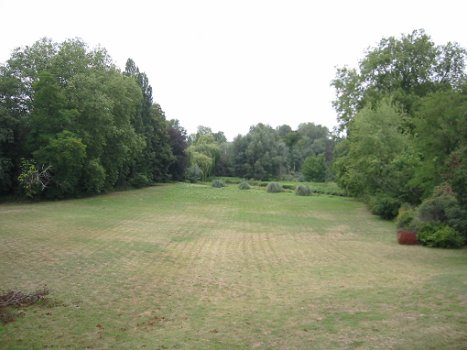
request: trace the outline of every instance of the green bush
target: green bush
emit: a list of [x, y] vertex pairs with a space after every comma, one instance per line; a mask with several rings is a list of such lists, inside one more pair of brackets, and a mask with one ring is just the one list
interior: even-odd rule
[[312, 193], [311, 189], [306, 185], [301, 184], [297, 186], [295, 190], [295, 194], [301, 196], [310, 196]]
[[449, 226], [441, 224], [431, 223], [423, 225], [421, 229], [417, 233], [417, 238], [423, 245], [431, 247], [448, 248], [461, 248], [465, 244], [465, 240], [463, 236], [457, 231], [453, 228]]
[[239, 189], [242, 190], [247, 190], [251, 189], [251, 187], [249, 183], [245, 181], [243, 183], [242, 181], [239, 185]]
[[83, 189], [85, 193], [99, 193], [103, 191], [105, 187], [106, 172], [104, 168], [97, 159], [92, 159], [85, 165], [84, 169], [84, 174]]
[[455, 195], [452, 191], [447, 184], [436, 188], [432, 196], [423, 201], [418, 210], [418, 215], [421, 221], [427, 223], [438, 223], [450, 226], [467, 237], [467, 214], [460, 205]]
[[277, 182], [269, 182], [266, 187], [266, 191], [270, 193], [276, 193], [283, 192], [283, 189], [281, 184]]
[[399, 229], [401, 229], [416, 230], [417, 226], [416, 210], [411, 206], [407, 204], [403, 204], [399, 209], [398, 214], [396, 220], [398, 230]]
[[217, 188], [221, 188], [226, 186], [224, 182], [222, 180], [216, 179], [212, 181], [212, 187]]
[[198, 181], [203, 177], [203, 173], [200, 167], [196, 164], [194, 164], [187, 169], [186, 174], [186, 178], [189, 182], [194, 183]]
[[130, 183], [133, 187], [140, 188], [147, 186], [150, 184], [150, 181], [146, 175], [138, 173], [130, 180]]
[[372, 213], [378, 215], [384, 219], [390, 220], [395, 218], [397, 216], [399, 208], [401, 204], [399, 200], [383, 194], [381, 194], [374, 196], [370, 197], [369, 204], [369, 208]]
[[323, 154], [317, 155], [314, 154], [307, 157], [304, 161], [302, 167], [302, 172], [304, 176], [307, 181], [324, 182], [326, 177], [326, 164], [325, 159]]

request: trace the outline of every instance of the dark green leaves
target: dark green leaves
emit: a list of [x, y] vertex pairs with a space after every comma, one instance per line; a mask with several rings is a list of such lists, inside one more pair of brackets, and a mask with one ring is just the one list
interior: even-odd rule
[[129, 61], [124, 74], [114, 66], [105, 49], [89, 50], [86, 44], [79, 40], [68, 40], [60, 44], [44, 39], [28, 47], [17, 49], [4, 67], [0, 68], [0, 146], [0, 178], [2, 182], [2, 191], [13, 191], [18, 183], [15, 174], [22, 173], [19, 160], [25, 158], [38, 169], [48, 167], [51, 180], [47, 187], [33, 195], [52, 197], [77, 196], [84, 193], [95, 193], [129, 183], [150, 183], [169, 178], [168, 168], [174, 160], [169, 142], [168, 125], [161, 107], [152, 103], [152, 90], [146, 75], [140, 72], [133, 61]]

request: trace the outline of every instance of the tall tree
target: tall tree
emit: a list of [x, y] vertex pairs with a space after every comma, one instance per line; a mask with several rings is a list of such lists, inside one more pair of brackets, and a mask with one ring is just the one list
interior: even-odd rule
[[[403, 108], [406, 116], [411, 118], [415, 111], [419, 99], [438, 89], [459, 86], [466, 77], [465, 70], [466, 51], [455, 43], [449, 43], [443, 46], [436, 46], [428, 35], [422, 30], [416, 30], [407, 35], [402, 35], [400, 39], [393, 37], [383, 38], [377, 47], [370, 48], [361, 62], [358, 70], [346, 67], [338, 68], [336, 77], [331, 84], [336, 88], [336, 99], [333, 104], [338, 114], [339, 130], [344, 133], [348, 131], [349, 125], [358, 111], [367, 106], [376, 106], [379, 101], [385, 97], [392, 96], [392, 100]], [[411, 123], [409, 119], [404, 127], [410, 129]]]
[[[327, 151], [331, 146], [332, 141], [330, 137], [330, 133], [327, 127], [321, 125], [317, 125], [313, 123], [303, 123], [298, 126], [297, 133], [299, 136], [296, 147], [300, 151], [301, 157], [301, 162], [303, 162], [305, 158], [311, 155], [316, 155], [323, 154], [327, 156]], [[327, 161], [331, 161], [331, 159], [326, 158]]]
[[410, 135], [400, 133], [401, 121], [401, 112], [396, 109], [390, 100], [383, 100], [375, 110], [369, 107], [362, 109], [355, 117], [354, 121], [350, 127], [350, 137], [341, 143], [337, 149], [338, 155], [334, 165], [336, 171], [338, 184], [352, 195], [362, 197], [371, 196], [383, 193], [395, 198], [399, 198], [409, 200], [414, 191], [410, 186], [410, 181], [418, 162], [411, 143]]
[[406, 202], [417, 204], [433, 192], [433, 188], [446, 181], [460, 193], [466, 193], [467, 179], [462, 174], [466, 168], [463, 159], [465, 151], [466, 108], [464, 92], [467, 79], [466, 68], [467, 51], [454, 42], [436, 46], [422, 29], [397, 38], [391, 37], [382, 39], [377, 47], [370, 48], [356, 69], [343, 68], [338, 70], [336, 78], [332, 83], [336, 89], [336, 99], [334, 103], [338, 116], [340, 131], [344, 137], [336, 148], [335, 167], [338, 183], [347, 189], [350, 194], [376, 198], [376, 202], [384, 203], [390, 210], [383, 213], [384, 217], [391, 217], [397, 210], [396, 204]]
[[187, 146], [187, 133], [185, 129], [181, 126], [178, 120], [169, 120], [169, 142], [171, 147], [172, 153], [176, 160], [170, 165], [169, 169], [172, 179], [177, 180], [183, 180], [187, 166], [187, 156], [186, 152]]
[[249, 133], [245, 136], [238, 136], [234, 141], [234, 164], [236, 175], [248, 178], [265, 179], [277, 178], [286, 173], [287, 173], [287, 156], [288, 151], [286, 146], [274, 129], [267, 125], [261, 123], [250, 128]]
[[[94, 193], [133, 181], [135, 175], [142, 175], [150, 182], [169, 178], [168, 169], [173, 160], [168, 131], [169, 127], [162, 109], [152, 101], [152, 90], [146, 75], [140, 72], [131, 60], [125, 74], [115, 67], [105, 49], [89, 50], [86, 44], [79, 40], [68, 40], [59, 44], [45, 38], [31, 45], [15, 50], [6, 64], [0, 67], [0, 167], [1, 192], [13, 191], [18, 184], [18, 174], [23, 180], [38, 169], [47, 169], [47, 186], [41, 186], [45, 195], [54, 197], [73, 196], [83, 193]], [[27, 180], [21, 183], [29, 186]]]
[[134, 79], [140, 88], [142, 94], [142, 98], [136, 118], [133, 121], [133, 126], [138, 133], [143, 136], [145, 142], [145, 146], [139, 158], [136, 159], [132, 176], [137, 177], [145, 176], [150, 182], [167, 180], [169, 177], [169, 168], [175, 160], [170, 145], [169, 127], [166, 120], [165, 115], [161, 107], [153, 102], [152, 89], [146, 74], [140, 71], [132, 59], [128, 59], [126, 65], [124, 74]]
[[423, 160], [417, 170], [413, 181], [423, 189], [425, 197], [430, 195], [434, 187], [445, 181], [452, 182], [453, 188], [458, 194], [461, 201], [467, 194], [465, 184], [467, 180], [467, 171], [463, 176], [460, 170], [466, 168], [467, 162], [463, 155], [467, 146], [467, 84], [458, 90], [449, 89], [436, 92], [423, 99], [415, 120], [415, 130], [414, 145]]
[[23, 155], [24, 151], [24, 132], [22, 132], [25, 126], [25, 122], [22, 109], [18, 106], [17, 97], [20, 93], [21, 89], [21, 83], [6, 66], [0, 66], [0, 193], [8, 193], [13, 191], [16, 183], [16, 169], [20, 167], [19, 160]]
[[204, 180], [208, 177], [212, 175], [220, 156], [220, 144], [216, 140], [215, 135], [211, 132], [204, 132], [205, 131], [199, 132], [192, 138], [192, 144], [187, 148], [187, 152], [189, 159], [190, 165], [192, 166], [196, 165], [202, 170], [203, 174], [202, 176]]

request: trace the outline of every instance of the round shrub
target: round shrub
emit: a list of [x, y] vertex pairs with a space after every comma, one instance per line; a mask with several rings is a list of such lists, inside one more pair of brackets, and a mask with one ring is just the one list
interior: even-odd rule
[[450, 226], [459, 232], [464, 234], [467, 239], [467, 214], [460, 205], [455, 195], [447, 189], [446, 191], [446, 186], [435, 189], [434, 194], [422, 202], [418, 209], [418, 214], [421, 221], [428, 223], [435, 223], [444, 224]]
[[399, 244], [406, 245], [413, 245], [418, 244], [417, 236], [415, 231], [403, 229], [399, 229], [397, 233], [397, 239]]
[[311, 189], [306, 185], [301, 184], [297, 186], [295, 190], [295, 194], [301, 196], [310, 196], [312, 193]]
[[216, 179], [212, 181], [212, 187], [216, 188], [220, 188], [225, 187], [225, 184], [222, 180]]
[[415, 209], [411, 206], [406, 204], [403, 204], [399, 209], [398, 214], [396, 218], [397, 228], [400, 229], [415, 230], [417, 225], [416, 224], [416, 213]]
[[283, 191], [282, 185], [280, 183], [276, 182], [269, 182], [266, 187], [266, 191], [270, 193], [278, 193]]
[[369, 205], [370, 211], [374, 214], [378, 215], [384, 219], [390, 220], [395, 218], [397, 216], [400, 205], [401, 204], [399, 200], [383, 194], [379, 194], [374, 196], [370, 198]]
[[242, 181], [239, 185], [239, 189], [242, 190], [247, 190], [251, 189], [251, 187], [249, 183], [245, 181], [243, 183]]
[[203, 173], [199, 166], [196, 164], [195, 164], [191, 166], [186, 170], [186, 178], [189, 182], [194, 183], [195, 183], [201, 179], [203, 175]]
[[449, 248], [461, 248], [465, 242], [464, 237], [460, 233], [450, 226], [438, 224], [426, 224], [417, 232], [418, 239], [422, 244], [430, 247]]

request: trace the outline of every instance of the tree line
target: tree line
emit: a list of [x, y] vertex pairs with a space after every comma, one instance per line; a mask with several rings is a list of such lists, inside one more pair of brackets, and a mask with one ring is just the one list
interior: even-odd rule
[[276, 128], [260, 123], [251, 127], [247, 135], [239, 135], [231, 142], [227, 142], [223, 132], [214, 132], [208, 127], [200, 126], [196, 134], [190, 135], [187, 149], [188, 161], [187, 178], [192, 181], [199, 179], [205, 179], [210, 176], [232, 176], [250, 179], [268, 180], [275, 179], [288, 179], [318, 181], [329, 180], [333, 178], [331, 169], [334, 141], [331, 133], [326, 127], [312, 123], [304, 123], [299, 125], [296, 131], [288, 125], [282, 125]]
[[[370, 210], [390, 220], [403, 211], [411, 226], [418, 220], [429, 224], [419, 226], [420, 231], [431, 231], [431, 235], [446, 235], [446, 225], [467, 236], [467, 111], [467, 101], [466, 50], [456, 43], [436, 45], [422, 29], [399, 37], [383, 38], [376, 47], [369, 48], [357, 68], [344, 67], [337, 69], [336, 78], [331, 82], [337, 92], [334, 104], [338, 117], [340, 139], [335, 148], [334, 170], [338, 184], [351, 195], [362, 198], [369, 203]], [[409, 221], [407, 217], [408, 208], [412, 211]]]
[[128, 59], [123, 72], [116, 66], [104, 48], [89, 49], [86, 43], [77, 39], [57, 43], [44, 38], [29, 46], [17, 48], [5, 64], [0, 66], [0, 194], [13, 194], [36, 198], [63, 198], [94, 194], [113, 190], [118, 187], [131, 186], [140, 187], [163, 181], [188, 179], [194, 181], [212, 176], [234, 176], [265, 180], [289, 176], [297, 178], [303, 173], [307, 179], [321, 181], [332, 178], [331, 168], [334, 140], [328, 128], [306, 122], [294, 130], [286, 124], [276, 128], [261, 123], [252, 127], [247, 135], [238, 135], [233, 142], [227, 142], [223, 132], [214, 132], [208, 127], [201, 126], [195, 134], [189, 135], [177, 120], [168, 120], [160, 105], [153, 101], [152, 88], [146, 74], [140, 71], [132, 59]]
[[90, 50], [85, 43], [79, 40], [68, 40], [59, 44], [43, 38], [30, 46], [16, 49], [6, 63], [0, 67], [0, 193], [19, 193], [29, 197], [59, 198], [98, 193], [127, 185], [142, 186], [158, 181], [183, 178], [186, 160], [186, 132], [177, 121], [168, 121], [159, 105], [153, 101], [152, 90], [146, 74], [141, 72], [132, 60], [128, 60], [124, 71], [119, 71], [104, 48]]

